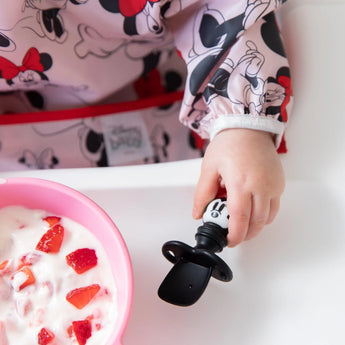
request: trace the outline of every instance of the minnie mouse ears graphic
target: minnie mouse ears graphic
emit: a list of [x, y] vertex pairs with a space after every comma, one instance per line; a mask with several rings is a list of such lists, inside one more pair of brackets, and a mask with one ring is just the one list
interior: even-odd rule
[[37, 71], [35, 72], [42, 73], [51, 67], [52, 63], [52, 60], [49, 54], [45, 53], [40, 54], [36, 48], [33, 47], [28, 50], [23, 59], [21, 65], [17, 65], [11, 61], [5, 58], [0, 56], [0, 77], [9, 81], [16, 77], [20, 72], [24, 72], [28, 70]]
[[149, 4], [155, 3], [161, 1], [159, 0], [149, 0], [151, 1], [145, 0], [100, 0], [100, 3], [103, 8], [108, 11], [114, 13], [120, 13], [125, 17], [131, 17], [136, 15], [143, 11], [147, 3], [151, 3]]

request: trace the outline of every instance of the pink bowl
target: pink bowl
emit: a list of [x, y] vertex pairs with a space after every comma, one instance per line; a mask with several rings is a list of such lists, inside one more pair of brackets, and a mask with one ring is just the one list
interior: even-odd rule
[[133, 295], [133, 278], [132, 267], [128, 251], [125, 243], [118, 229], [109, 216], [95, 203], [84, 195], [77, 191], [61, 184], [41, 179], [33, 178], [10, 178], [6, 179], [0, 179], [0, 208], [12, 205], [18, 205], [33, 209], [42, 209], [48, 212], [67, 217], [81, 224], [87, 228], [99, 239], [105, 250], [111, 264], [117, 289], [118, 305], [118, 314], [112, 335], [105, 345], [121, 345], [123, 336], [128, 322], [132, 305]]

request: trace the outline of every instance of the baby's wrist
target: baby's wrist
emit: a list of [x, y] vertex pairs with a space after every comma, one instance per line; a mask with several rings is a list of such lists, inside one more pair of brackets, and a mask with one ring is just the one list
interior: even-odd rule
[[218, 137], [226, 137], [235, 139], [240, 140], [244, 140], [258, 142], [271, 142], [274, 147], [275, 143], [275, 134], [267, 131], [258, 130], [254, 129], [240, 128], [228, 128], [230, 129], [225, 129], [216, 134], [214, 138], [212, 139], [214, 140]]

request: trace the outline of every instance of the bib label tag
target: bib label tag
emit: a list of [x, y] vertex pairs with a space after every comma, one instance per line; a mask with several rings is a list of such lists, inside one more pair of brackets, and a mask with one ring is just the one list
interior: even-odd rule
[[140, 112], [134, 111], [132, 112], [127, 112], [123, 114], [117, 114], [105, 116], [101, 118], [103, 130], [106, 151], [108, 157], [109, 165], [114, 166], [128, 163], [147, 158], [153, 155], [152, 145], [151, 144], [146, 125], [142, 117]]

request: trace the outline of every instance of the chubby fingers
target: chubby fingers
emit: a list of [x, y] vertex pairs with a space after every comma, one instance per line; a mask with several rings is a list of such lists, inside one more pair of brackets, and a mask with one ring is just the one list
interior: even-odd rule
[[269, 224], [273, 221], [279, 210], [280, 198], [273, 198], [263, 195], [255, 195], [231, 192], [228, 202], [228, 210], [230, 215], [229, 222], [228, 247], [234, 247], [245, 240], [249, 240], [258, 235], [265, 225]]
[[275, 218], [278, 213], [280, 206], [280, 197], [274, 197], [276, 198], [272, 198], [270, 202], [270, 213], [266, 224], [270, 224]]
[[[246, 192], [242, 190], [237, 190], [233, 188], [227, 188], [228, 192], [227, 206], [230, 217], [229, 220], [228, 246], [233, 248], [245, 240], [249, 240], [257, 235], [265, 225], [271, 223], [278, 212], [279, 208], [279, 198], [272, 199], [267, 196], [259, 195], [254, 195], [250, 192]], [[219, 176], [216, 171], [206, 170], [201, 173], [194, 196], [193, 219], [200, 219], [209, 203], [216, 198], [217, 194], [223, 182], [219, 183]]]
[[246, 235], [245, 240], [248, 240], [256, 236], [263, 228], [267, 223], [269, 217], [270, 211], [270, 197], [263, 195], [253, 195], [251, 199], [252, 209], [248, 230]]
[[250, 221], [252, 208], [251, 197], [251, 193], [245, 193], [231, 189], [231, 193], [228, 192], [228, 196], [227, 203], [228, 211], [230, 216], [229, 221], [228, 245], [230, 247], [234, 247], [243, 241], [246, 237], [249, 229], [249, 225]]
[[227, 192], [227, 206], [230, 217], [229, 222], [228, 247], [234, 247], [246, 240], [248, 240], [258, 235], [265, 225], [271, 223], [279, 211], [280, 197], [272, 197], [268, 195], [258, 193], [253, 195], [251, 191], [247, 191], [225, 183], [220, 177], [216, 169], [202, 169], [194, 195], [193, 218], [200, 219], [209, 203], [216, 198], [220, 188], [225, 187]]

